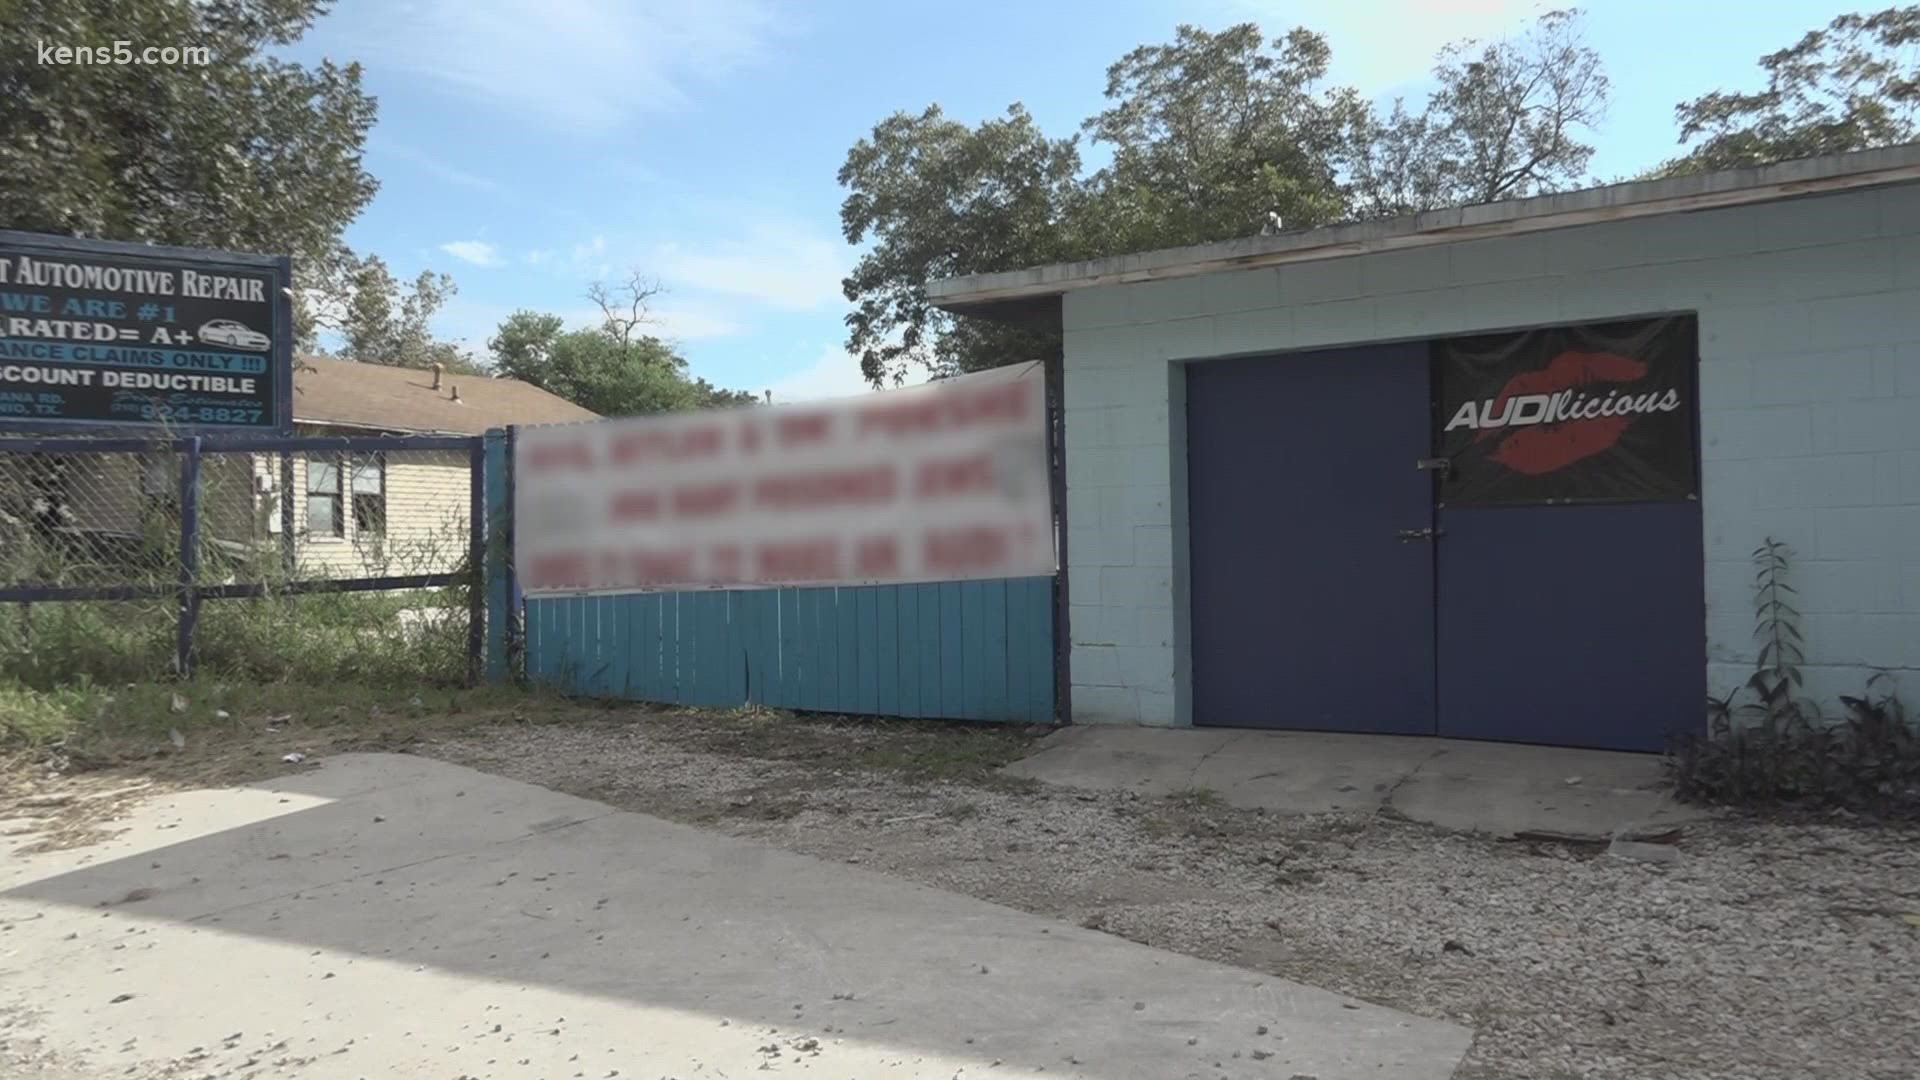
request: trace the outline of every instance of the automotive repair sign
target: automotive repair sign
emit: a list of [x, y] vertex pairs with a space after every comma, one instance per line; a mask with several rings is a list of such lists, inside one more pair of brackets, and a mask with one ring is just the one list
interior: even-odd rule
[[527, 595], [710, 587], [890, 583], [1052, 574], [1055, 556], [1047, 455], [1045, 386], [1042, 366], [1028, 363], [918, 386], [814, 404], [767, 406], [519, 429], [514, 454], [514, 538], [516, 572]]
[[289, 259], [91, 241], [0, 231], [0, 426], [133, 425], [180, 430], [285, 431], [290, 423], [291, 319]]
[[1442, 505], [1678, 500], [1697, 496], [1696, 435], [1697, 324], [1692, 315], [1549, 328], [1436, 342], [1438, 454], [1448, 462], [1441, 487]]

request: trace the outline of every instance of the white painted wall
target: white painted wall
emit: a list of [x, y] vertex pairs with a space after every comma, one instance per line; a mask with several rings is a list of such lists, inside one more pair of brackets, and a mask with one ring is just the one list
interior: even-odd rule
[[1920, 248], [1920, 184], [1201, 277], [1071, 292], [1064, 299], [1073, 701], [1077, 722], [1190, 723], [1187, 693], [1183, 361], [1678, 311], [1699, 312], [1709, 684], [1717, 692], [1743, 681], [1754, 662], [1750, 552], [1768, 534], [1793, 545], [1808, 654], [1807, 691], [1822, 702], [1859, 690], [1874, 668], [1893, 669], [1910, 697], [1920, 691]]

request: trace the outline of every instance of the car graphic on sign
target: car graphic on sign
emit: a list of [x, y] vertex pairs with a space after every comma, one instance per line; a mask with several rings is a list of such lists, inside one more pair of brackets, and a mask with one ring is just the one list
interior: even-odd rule
[[227, 319], [216, 319], [203, 324], [198, 331], [199, 340], [205, 344], [217, 344], [250, 351], [266, 351], [272, 346], [271, 338], [236, 321]]

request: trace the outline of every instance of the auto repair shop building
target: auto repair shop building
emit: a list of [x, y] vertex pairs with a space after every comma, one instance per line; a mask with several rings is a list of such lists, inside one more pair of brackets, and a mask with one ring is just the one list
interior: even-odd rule
[[1672, 731], [1701, 728], [1706, 694], [1736, 688], [1755, 668], [1753, 550], [1769, 537], [1791, 545], [1807, 695], [1826, 705], [1887, 669], [1912, 693], [1920, 656], [1920, 146], [1908, 146], [939, 282], [929, 292], [954, 313], [1007, 320], [1056, 320], [1063, 329], [1071, 698], [1075, 721], [1409, 733], [1658, 750]]

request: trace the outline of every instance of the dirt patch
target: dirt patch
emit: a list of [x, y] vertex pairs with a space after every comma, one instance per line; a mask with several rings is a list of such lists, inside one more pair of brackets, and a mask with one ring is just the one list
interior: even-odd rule
[[1625, 1077], [1906, 1080], [1920, 1048], [1920, 834], [1833, 817], [1776, 822], [1729, 818], [1688, 825], [1671, 861], [1635, 862], [1575, 844], [1497, 841], [1365, 813], [1289, 817], [1232, 808], [1204, 789], [1162, 798], [1057, 788], [1003, 778], [994, 770], [1030, 750], [1036, 731], [966, 725], [644, 709], [524, 699], [469, 703], [459, 711], [318, 703], [297, 717], [250, 712], [187, 732], [184, 748], [165, 738], [132, 741], [114, 769], [71, 778], [33, 774], [0, 797], [0, 818], [33, 819], [43, 836], [15, 842], [75, 843], [108, 828], [127, 801], [176, 785], [239, 782], [297, 768], [280, 757], [377, 748], [422, 753], [631, 809], [692, 823], [1067, 920], [1163, 948], [1258, 970], [1472, 1027], [1478, 1035], [1460, 1076], [1469, 1080], [1554, 1080]]
[[[1646, 1077], [1907, 1078], [1920, 1051], [1920, 930], [1904, 917], [1920, 910], [1918, 835], [1834, 820], [1776, 825], [1731, 819], [1688, 826], [1672, 863], [1639, 863], [1575, 845], [1512, 842], [1454, 834], [1372, 813], [1287, 817], [1231, 808], [1204, 790], [1162, 799], [1007, 783], [981, 770], [1024, 744], [1025, 733], [925, 728], [904, 737], [881, 725], [648, 714], [601, 722], [467, 733], [428, 741], [419, 751], [537, 784], [863, 866], [1113, 933], [1147, 944], [1275, 974], [1472, 1027], [1478, 1036], [1460, 1077], [1478, 1080]], [[911, 741], [952, 737], [966, 749], [952, 752]]]

